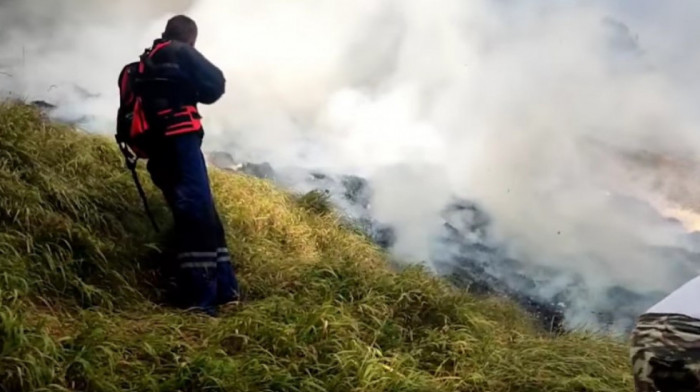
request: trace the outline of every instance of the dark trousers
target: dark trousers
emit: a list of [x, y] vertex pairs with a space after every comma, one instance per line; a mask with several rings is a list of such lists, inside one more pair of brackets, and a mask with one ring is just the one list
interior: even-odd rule
[[148, 169], [153, 181], [161, 190], [173, 214], [174, 224], [175, 268], [174, 274], [180, 303], [184, 306], [201, 308], [210, 311], [217, 305], [233, 301], [238, 299], [238, 284], [232, 265], [226, 242], [224, 229], [215, 207], [208, 177], [206, 165], [201, 149], [202, 138], [201, 133], [188, 133], [164, 138], [150, 154]]

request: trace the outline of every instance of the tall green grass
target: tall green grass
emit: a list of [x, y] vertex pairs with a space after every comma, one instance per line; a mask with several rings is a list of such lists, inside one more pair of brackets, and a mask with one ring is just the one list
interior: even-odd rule
[[[383, 253], [361, 236], [343, 228], [318, 195], [292, 197], [267, 182], [241, 175], [211, 171], [213, 185], [246, 300], [223, 310], [217, 319], [160, 306], [154, 266], [166, 239], [155, 235], [142, 211], [136, 191], [110, 138], [91, 136], [48, 122], [32, 107], [8, 102], [0, 105], [0, 391], [14, 391], [491, 391], [630, 391], [632, 386], [624, 343], [575, 333], [556, 337], [545, 334], [516, 306], [496, 298], [477, 298], [457, 290], [415, 267], [392, 272]], [[145, 173], [141, 173], [158, 220], [169, 226], [169, 214]]]

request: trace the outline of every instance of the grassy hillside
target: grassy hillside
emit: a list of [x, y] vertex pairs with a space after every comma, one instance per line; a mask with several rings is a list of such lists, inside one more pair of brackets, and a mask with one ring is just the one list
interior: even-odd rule
[[[236, 174], [212, 172], [212, 179], [245, 295], [244, 303], [226, 308], [218, 319], [161, 307], [153, 267], [165, 238], [157, 238], [144, 215], [138, 196], [111, 138], [88, 136], [44, 121], [33, 108], [0, 102], [0, 382], [2, 391], [124, 391], [491, 391], [631, 391], [626, 347], [622, 344], [577, 334], [555, 337], [544, 335], [518, 308], [497, 299], [474, 298], [414, 268], [393, 273], [382, 253], [360, 236], [342, 228], [335, 217], [260, 180]], [[141, 175], [160, 223], [169, 224], [168, 214], [145, 174]]]

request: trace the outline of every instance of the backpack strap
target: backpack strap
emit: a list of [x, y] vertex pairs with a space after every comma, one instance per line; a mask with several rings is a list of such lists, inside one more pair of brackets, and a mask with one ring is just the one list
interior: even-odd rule
[[[148, 130], [149, 126], [143, 107], [142, 98], [136, 93], [134, 93], [132, 98], [134, 107], [133, 113], [134, 113], [131, 125], [130, 136], [131, 138], [135, 138]], [[146, 67], [152, 68], [153, 66], [151, 59], [154, 54], [163, 48], [170, 44], [170, 40], [156, 44], [152, 49], [146, 49], [140, 57], [137, 73], [139, 77], [144, 75], [146, 72]]]
[[153, 69], [158, 67], [153, 63], [152, 58], [157, 52], [166, 47], [170, 45], [173, 41], [164, 41], [159, 43], [158, 43], [151, 48], [146, 49], [140, 57], [140, 61], [138, 70], [139, 74], [145, 74], [146, 68]]
[[[174, 107], [158, 111], [156, 114], [165, 128], [164, 133], [165, 136], [172, 136], [192, 132], [198, 132], [202, 130], [201, 117], [195, 105], [187, 105], [173, 104]], [[141, 61], [139, 65], [139, 73], [143, 75], [148, 70], [159, 71], [155, 74], [166, 74], [169, 72], [176, 72], [180, 66], [176, 64], [167, 63], [163, 64], [154, 64], [152, 58], [159, 51], [171, 44], [171, 41], [165, 41], [157, 44], [151, 49], [147, 49], [141, 56]], [[171, 81], [167, 77], [149, 77], [149, 80], [166, 82]]]

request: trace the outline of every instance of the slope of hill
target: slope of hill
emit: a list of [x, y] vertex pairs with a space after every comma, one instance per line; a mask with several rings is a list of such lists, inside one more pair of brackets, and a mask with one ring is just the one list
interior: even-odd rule
[[[313, 197], [296, 197], [280, 191], [268, 182], [243, 175], [212, 171], [212, 181], [244, 290], [245, 302], [226, 309], [215, 319], [160, 306], [154, 267], [168, 236], [156, 236], [145, 217], [128, 172], [110, 138], [91, 136], [46, 121], [34, 108], [14, 103], [1, 103], [0, 108], [0, 255], [0, 390], [163, 391], [233, 390], [246, 391], [625, 391], [632, 388], [625, 343], [574, 333], [558, 336], [547, 335], [522, 311], [500, 299], [475, 297], [458, 290], [416, 268], [391, 269], [384, 254], [362, 236], [345, 227]], [[159, 195], [141, 173], [159, 222], [166, 226], [169, 219]]]

